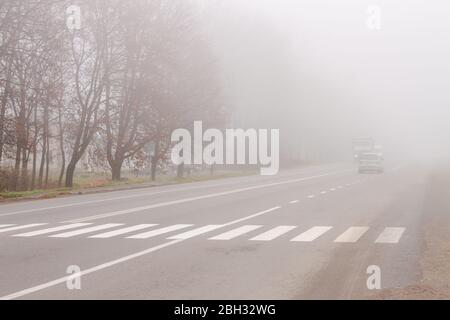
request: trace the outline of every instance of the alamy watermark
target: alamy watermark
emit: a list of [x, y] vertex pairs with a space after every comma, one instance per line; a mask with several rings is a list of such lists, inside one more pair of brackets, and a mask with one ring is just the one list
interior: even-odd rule
[[381, 269], [379, 266], [375, 265], [369, 265], [366, 271], [369, 276], [368, 276], [366, 284], [368, 289], [371, 290], [377, 290], [381, 289]]
[[66, 282], [66, 286], [68, 290], [81, 290], [81, 268], [77, 265], [69, 265], [66, 271], [69, 275], [67, 278]]
[[202, 121], [194, 121], [193, 138], [189, 130], [185, 129], [178, 129], [174, 130], [171, 137], [171, 142], [176, 143], [172, 150], [171, 157], [172, 161], [175, 165], [186, 164], [203, 165], [221, 165], [225, 164], [230, 165], [261, 165], [260, 171], [261, 175], [276, 175], [279, 170], [279, 129], [250, 129], [246, 130], [242, 129], [226, 129], [224, 132], [218, 129], [208, 129], [203, 132], [203, 125]]
[[81, 28], [81, 9], [79, 6], [75, 5], [70, 5], [66, 10], [67, 19], [66, 20], [66, 25], [68, 29], [72, 31], [75, 30], [80, 30]]
[[381, 7], [377, 5], [372, 5], [367, 8], [367, 14], [368, 14], [366, 22], [366, 26], [368, 29], [377, 31], [381, 30], [381, 25], [382, 21], [381, 14]]

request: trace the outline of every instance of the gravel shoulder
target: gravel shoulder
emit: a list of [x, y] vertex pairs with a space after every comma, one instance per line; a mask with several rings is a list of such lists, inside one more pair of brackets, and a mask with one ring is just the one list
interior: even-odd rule
[[420, 299], [433, 300], [450, 299], [450, 168], [446, 168], [433, 171], [429, 176], [423, 201], [422, 224], [422, 234], [424, 238], [424, 247], [419, 262], [422, 277], [419, 283], [402, 288], [395, 288], [383, 290], [376, 295], [374, 299]]

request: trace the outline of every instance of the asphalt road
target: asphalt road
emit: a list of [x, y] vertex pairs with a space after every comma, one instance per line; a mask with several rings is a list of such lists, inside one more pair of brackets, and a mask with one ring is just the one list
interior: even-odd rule
[[[367, 287], [368, 266], [377, 266], [380, 271], [381, 289], [404, 287], [420, 281], [419, 259], [423, 249], [422, 221], [423, 217], [422, 202], [428, 172], [413, 166], [388, 166], [384, 174], [358, 175], [353, 164], [332, 164], [285, 171], [274, 177], [243, 177], [181, 185], [113, 192], [0, 205], [0, 296], [4, 299], [332, 299], [369, 298], [378, 292]], [[82, 273], [79, 282], [68, 271], [69, 266], [78, 266]], [[72, 289], [78, 282], [82, 288]]]

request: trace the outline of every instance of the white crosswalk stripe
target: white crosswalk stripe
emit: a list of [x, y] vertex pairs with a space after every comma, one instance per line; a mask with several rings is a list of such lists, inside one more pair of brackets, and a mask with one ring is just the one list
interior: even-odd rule
[[279, 226], [270, 230], [255, 237], [250, 239], [252, 241], [270, 241], [275, 239], [291, 231], [296, 228], [298, 228], [295, 226]]
[[203, 227], [202, 227], [192, 230], [167, 238], [168, 239], [172, 240], [187, 239], [200, 235], [204, 234], [223, 227], [223, 225], [208, 225]]
[[358, 241], [369, 229], [369, 227], [350, 227], [342, 234], [337, 238], [333, 242], [340, 243], [353, 243]]
[[399, 242], [402, 236], [405, 231], [405, 228], [399, 227], [386, 227], [376, 240], [375, 242], [378, 243], [386, 243], [395, 244]]
[[2, 233], [12, 231], [20, 230], [28, 228], [36, 227], [46, 225], [46, 223], [37, 223], [33, 224], [30, 224], [19, 226], [10, 227], [2, 229], [0, 229], [0, 233]]
[[255, 230], [262, 227], [261, 225], [247, 225], [240, 227], [211, 238], [208, 240], [230, 240], [235, 238], [239, 236]]
[[157, 224], [140, 224], [138, 225], [124, 228], [99, 234], [94, 235], [89, 237], [90, 238], [99, 238], [103, 239], [115, 237], [116, 236], [121, 235], [148, 228], [155, 226], [157, 226]]
[[171, 232], [183, 229], [194, 225], [190, 224], [177, 224], [179, 225], [175, 225], [158, 229], [143, 233], [142, 233], [127, 237], [129, 239], [146, 239], [160, 235]]
[[[179, 224], [163, 226], [156, 229], [151, 227], [159, 226], [156, 224], [141, 224], [126, 226], [121, 223], [111, 223], [96, 225], [92, 223], [77, 223], [44, 228], [39, 228], [23, 233], [12, 232], [15, 231], [47, 225], [49, 223], [35, 223], [23, 225], [6, 224], [0, 225], [0, 234], [5, 234], [5, 236], [29, 238], [43, 235], [47, 235], [51, 238], [67, 238], [84, 235], [88, 238], [103, 239], [107, 239], [121, 236], [125, 239], [147, 239], [152, 238], [192, 227], [191, 229], [182, 233], [176, 234], [167, 238], [171, 240], [188, 239], [203, 235], [207, 233], [211, 233], [209, 240], [231, 240], [239, 237], [263, 227], [262, 225], [247, 225], [239, 226], [231, 230], [222, 231], [218, 234], [213, 232], [228, 226], [226, 225], [206, 225], [194, 228], [194, 224]], [[299, 227], [291, 225], [284, 225], [280, 226], [275, 226], [266, 231], [247, 238], [248, 241], [254, 241], [269, 242], [285, 235]], [[404, 227], [385, 227], [375, 240], [371, 239], [374, 243], [387, 244], [398, 244], [406, 230]], [[369, 226], [351, 226], [336, 238], [333, 242], [338, 243], [356, 243], [364, 236], [369, 229]], [[314, 226], [290, 240], [293, 242], [313, 242], [333, 228], [333, 226]], [[107, 230], [100, 233], [96, 231]], [[122, 228], [114, 228], [122, 226]]]
[[90, 223], [75, 223], [77, 224], [73, 224], [56, 227], [39, 230], [20, 234], [16, 234], [12, 236], [17, 237], [30, 237], [47, 234], [60, 231], [78, 228], [79, 227], [81, 227], [92, 224]]
[[296, 237], [291, 240], [291, 241], [296, 242], [311, 242], [315, 240], [333, 228], [334, 227], [328, 226], [315, 226]]
[[97, 226], [82, 229], [68, 232], [54, 235], [49, 236], [55, 238], [67, 238], [76, 236], [84, 234], [91, 233], [96, 231], [103, 230], [119, 226], [121, 226], [124, 224], [111, 223], [109, 224], [105, 224]]

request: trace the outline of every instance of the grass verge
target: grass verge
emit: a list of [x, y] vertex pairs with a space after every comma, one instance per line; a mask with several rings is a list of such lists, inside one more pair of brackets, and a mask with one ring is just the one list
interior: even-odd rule
[[178, 178], [173, 176], [160, 176], [154, 181], [150, 181], [149, 177], [129, 177], [116, 182], [103, 176], [97, 176], [86, 174], [75, 177], [74, 188], [62, 188], [40, 189], [29, 191], [20, 191], [0, 193], [0, 202], [6, 202], [30, 199], [46, 199], [69, 195], [93, 193], [144, 187], [154, 187], [167, 185], [191, 183], [205, 181], [222, 179], [243, 176], [256, 175], [255, 171], [250, 170], [246, 171], [230, 171], [218, 172], [213, 175], [205, 173], [193, 174], [182, 178]]

